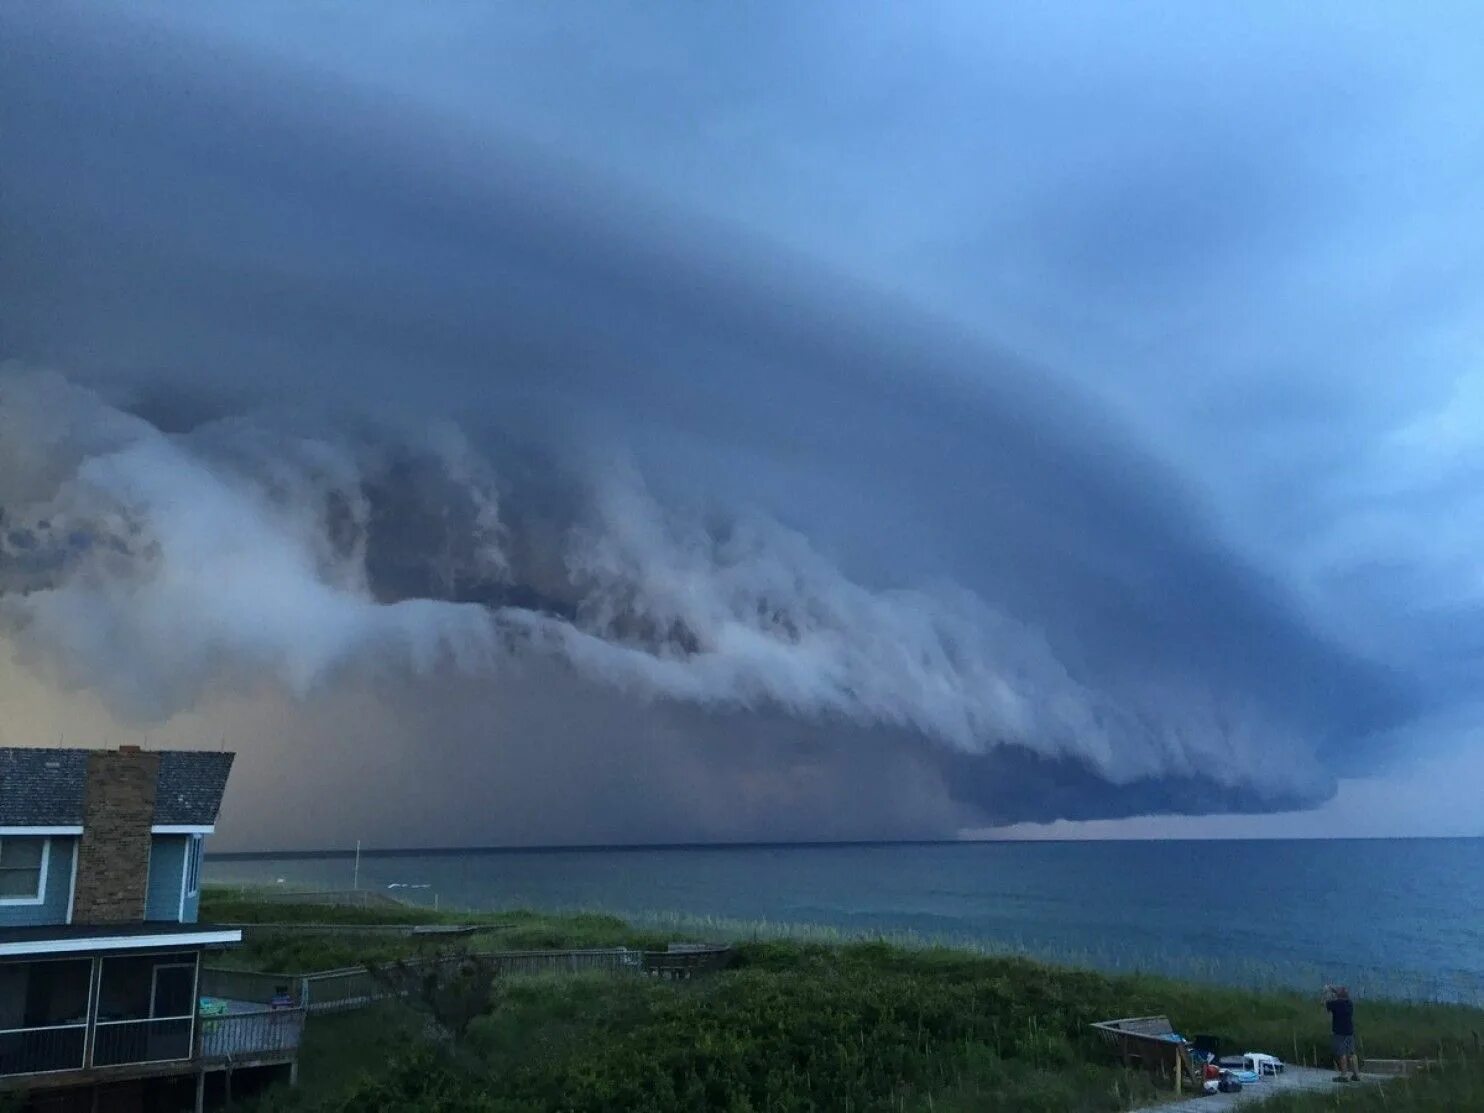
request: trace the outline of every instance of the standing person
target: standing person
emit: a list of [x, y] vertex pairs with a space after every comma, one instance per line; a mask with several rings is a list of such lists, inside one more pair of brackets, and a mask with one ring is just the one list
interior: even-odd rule
[[[1333, 1050], [1337, 1071], [1336, 1082], [1359, 1081], [1358, 1060], [1355, 1049], [1354, 1005], [1345, 986], [1324, 986], [1323, 1002], [1331, 1017]], [[1350, 1073], [1347, 1078], [1347, 1066]]]

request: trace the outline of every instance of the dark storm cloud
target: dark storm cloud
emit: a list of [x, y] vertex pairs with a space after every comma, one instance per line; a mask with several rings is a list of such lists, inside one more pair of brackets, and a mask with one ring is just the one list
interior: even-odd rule
[[[509, 613], [520, 634], [628, 691], [656, 739], [676, 700], [696, 702], [693, 781], [720, 797], [728, 780], [789, 768], [761, 726], [782, 708], [804, 714], [822, 754], [819, 792], [890, 783], [879, 772], [901, 759], [942, 779], [934, 805], [879, 823], [890, 831], [958, 825], [969, 811], [1002, 820], [1286, 806], [1325, 794], [1336, 759], [1363, 760], [1368, 739], [1410, 710], [1412, 683], [1316, 633], [1279, 583], [1230, 550], [1180, 484], [1074, 390], [943, 323], [729, 225], [709, 223], [504, 138], [145, 25], [12, 8], [0, 54], [0, 127], [4, 134], [0, 342], [5, 356], [86, 382], [160, 432], [187, 436], [158, 463], [129, 471], [131, 485], [203, 458], [242, 475], [263, 468], [272, 451], [233, 458], [221, 445], [223, 420], [252, 411], [254, 422], [320, 431], [458, 423], [499, 480], [500, 571], [461, 551], [437, 565], [427, 507], [466, 521], [475, 511], [427, 495], [440, 470], [418, 477], [356, 449], [350, 486], [367, 498], [360, 561], [377, 604], [464, 600]], [[733, 520], [759, 511], [807, 534], [822, 565], [811, 584], [868, 589], [872, 633], [883, 637], [917, 605], [880, 592], [949, 580], [973, 592], [965, 622], [1007, 622], [1018, 648], [984, 635], [1039, 708], [1077, 701], [1085, 728], [1047, 751], [979, 719], [957, 734], [959, 695], [893, 697], [857, 688], [870, 671], [851, 673], [822, 699], [785, 669], [713, 676], [704, 659], [725, 657], [696, 616], [621, 610], [573, 569], [572, 530], [623, 532], [595, 508], [594, 473], [633, 460], [647, 494], [618, 504], [666, 523], [622, 552], [625, 576], [642, 576], [646, 560], [694, 551], [697, 537], [716, 549], [700, 576], [731, 568]], [[1093, 276], [1122, 270], [1134, 287], [1174, 283], [1182, 251], [1234, 256], [1251, 247], [1239, 211], [1264, 202], [1260, 166], [1215, 163], [1197, 201], [1158, 203], [1162, 171], [1089, 183], [1084, 223], [1059, 226], [1046, 254]], [[383, 615], [323, 600], [328, 645], [392, 636]], [[42, 528], [31, 522], [8, 535], [5, 572], [34, 587]], [[775, 785], [739, 831], [819, 812]], [[749, 573], [791, 565], [768, 525]], [[636, 810], [604, 831], [665, 831]], [[327, 501], [315, 526], [333, 543], [335, 511]], [[418, 728], [383, 742], [416, 753]], [[806, 592], [781, 621], [813, 612]], [[866, 744], [874, 718], [890, 742]], [[1262, 768], [1223, 768], [1259, 754]], [[317, 659], [294, 676], [321, 677]]]
[[[919, 743], [866, 730], [846, 739], [826, 725], [766, 714], [719, 719], [694, 706], [663, 703], [638, 716], [630, 698], [548, 662], [527, 660], [479, 681], [445, 676], [408, 683], [395, 676], [380, 677], [373, 686], [356, 679], [302, 700], [286, 700], [270, 691], [218, 704], [215, 720], [234, 737], [252, 733], [232, 785], [221, 834], [233, 843], [290, 847], [346, 845], [367, 836], [384, 845], [597, 844], [756, 839], [789, 840], [912, 837], [941, 830], [946, 817], [976, 814], [948, 800], [939, 775]], [[325, 784], [343, 783], [347, 769], [355, 769], [355, 790], [342, 793], [332, 813], [316, 804]]]

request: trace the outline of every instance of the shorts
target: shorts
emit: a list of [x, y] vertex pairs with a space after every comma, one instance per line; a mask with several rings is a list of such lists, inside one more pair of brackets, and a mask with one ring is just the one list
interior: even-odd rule
[[1355, 1054], [1355, 1038], [1353, 1034], [1342, 1035], [1335, 1033], [1332, 1037], [1334, 1057], [1340, 1057]]

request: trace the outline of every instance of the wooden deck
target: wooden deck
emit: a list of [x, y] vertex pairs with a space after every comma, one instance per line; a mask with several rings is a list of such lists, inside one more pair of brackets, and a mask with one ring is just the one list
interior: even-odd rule
[[299, 1008], [272, 1010], [257, 1002], [225, 999], [226, 1011], [216, 1016], [198, 1016], [192, 1057], [187, 1058], [89, 1067], [73, 1070], [0, 1076], [0, 1092], [41, 1090], [106, 1083], [132, 1079], [176, 1076], [267, 1067], [286, 1066], [294, 1071], [305, 1022], [305, 1009]]
[[226, 1014], [199, 1018], [198, 1060], [209, 1069], [218, 1063], [265, 1065], [269, 1063], [290, 1061], [296, 1056], [303, 1034], [306, 1012], [303, 1008], [265, 1009], [261, 1003], [228, 1000]]

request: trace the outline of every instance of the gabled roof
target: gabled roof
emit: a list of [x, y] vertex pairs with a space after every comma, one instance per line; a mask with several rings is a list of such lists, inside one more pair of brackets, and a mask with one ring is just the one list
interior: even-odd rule
[[[88, 750], [0, 747], [0, 826], [60, 826], [82, 824]], [[234, 756], [231, 752], [183, 751], [157, 751], [159, 759], [154, 821], [156, 825], [210, 825], [215, 823]]]
[[235, 754], [228, 752], [162, 751], [157, 789], [155, 824], [210, 825], [215, 823]]

